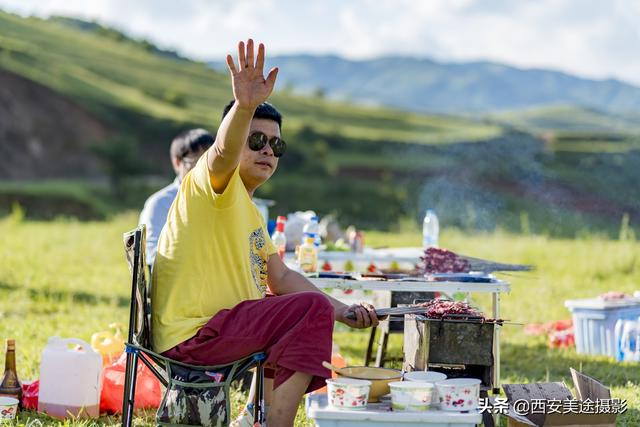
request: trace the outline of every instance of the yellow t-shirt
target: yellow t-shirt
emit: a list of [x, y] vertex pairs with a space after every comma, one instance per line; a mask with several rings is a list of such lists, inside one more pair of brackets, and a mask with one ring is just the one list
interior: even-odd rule
[[152, 318], [152, 338], [154, 350], [161, 353], [194, 336], [201, 327], [221, 309], [228, 309], [245, 300], [263, 298], [267, 285], [267, 259], [277, 251], [269, 238], [262, 216], [250, 197], [240, 177], [237, 167], [224, 192], [218, 195], [212, 188], [206, 158], [204, 154], [192, 171], [184, 177], [177, 195], [169, 211], [166, 223], [160, 235], [153, 273], [151, 292]]

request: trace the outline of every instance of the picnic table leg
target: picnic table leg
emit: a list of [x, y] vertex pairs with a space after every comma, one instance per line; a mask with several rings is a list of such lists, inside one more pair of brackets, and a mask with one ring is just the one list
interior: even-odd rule
[[372, 327], [370, 333], [370, 335], [365, 355], [364, 366], [368, 367], [370, 362], [372, 358], [372, 351], [375, 340], [376, 331], [377, 327]]
[[[494, 354], [494, 382], [493, 394], [500, 394], [501, 381], [500, 378], [500, 331], [501, 327], [499, 324], [495, 324], [494, 331], [494, 346], [493, 350]], [[500, 319], [500, 292], [493, 292], [493, 319]]]
[[379, 339], [375, 367], [383, 367], [385, 362], [386, 353], [388, 341], [389, 333], [389, 320], [380, 323], [380, 337]]

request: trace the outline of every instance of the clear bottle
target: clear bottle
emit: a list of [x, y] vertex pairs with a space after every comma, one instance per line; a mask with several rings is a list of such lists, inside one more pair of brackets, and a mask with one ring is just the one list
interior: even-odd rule
[[319, 235], [319, 219], [317, 216], [313, 216], [307, 222], [303, 228], [303, 237], [301, 243], [304, 244], [307, 236], [313, 236], [316, 240]]
[[317, 275], [318, 271], [318, 251], [314, 243], [315, 237], [307, 236], [303, 245], [298, 248], [298, 264], [303, 273], [309, 276], [313, 276]]
[[438, 246], [439, 230], [439, 223], [438, 218], [434, 210], [428, 209], [426, 212], [423, 222], [423, 247], [425, 248]]
[[22, 400], [22, 387], [17, 375], [15, 349], [15, 340], [7, 338], [6, 343], [5, 369], [0, 386], [0, 396], [17, 398], [18, 402]]
[[278, 216], [276, 224], [276, 230], [272, 236], [272, 241], [277, 250], [279, 255], [281, 259], [284, 259], [287, 241], [285, 233], [285, 229], [286, 217], [282, 216]]

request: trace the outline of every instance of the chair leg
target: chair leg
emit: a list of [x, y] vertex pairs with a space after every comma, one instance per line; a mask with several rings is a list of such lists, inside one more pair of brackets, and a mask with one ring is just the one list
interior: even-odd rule
[[259, 361], [256, 366], [255, 382], [254, 409], [253, 417], [254, 415], [254, 421], [258, 423], [261, 426], [265, 425], [266, 420], [264, 396], [264, 368], [263, 361]]
[[126, 367], [125, 372], [125, 380], [123, 401], [122, 420], [122, 427], [131, 427], [134, 410], [135, 391], [137, 374], [138, 354], [134, 352], [135, 353], [127, 353]]
[[[494, 418], [493, 414], [488, 411], [486, 411], [482, 413], [483, 426], [486, 427], [495, 427], [496, 424]], [[487, 392], [485, 391], [481, 391], [480, 393], [480, 397], [483, 398], [488, 399], [489, 397]]]

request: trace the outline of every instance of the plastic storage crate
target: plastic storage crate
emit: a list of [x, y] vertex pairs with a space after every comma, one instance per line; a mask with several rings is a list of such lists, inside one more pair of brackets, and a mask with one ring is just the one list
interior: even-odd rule
[[640, 298], [630, 298], [619, 300], [606, 301], [599, 298], [593, 299], [569, 300], [565, 301], [565, 306], [572, 312], [575, 334], [575, 338], [577, 353], [595, 355], [606, 355], [615, 358], [616, 345], [615, 328], [616, 322], [620, 319], [637, 320], [640, 316]]

